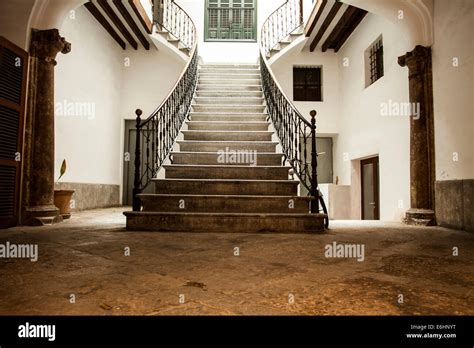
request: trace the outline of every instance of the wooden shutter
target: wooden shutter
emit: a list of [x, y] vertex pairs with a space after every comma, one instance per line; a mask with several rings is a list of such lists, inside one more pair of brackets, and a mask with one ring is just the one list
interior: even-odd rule
[[206, 40], [256, 40], [256, 9], [255, 0], [206, 0], [206, 21], [205, 36]]
[[322, 84], [321, 67], [293, 67], [293, 101], [322, 101]]
[[18, 223], [18, 219], [20, 192], [21, 165], [23, 156], [22, 150], [24, 131], [24, 121], [26, 98], [26, 88], [28, 60], [28, 53], [4, 38], [0, 36], [0, 228], [12, 227]]

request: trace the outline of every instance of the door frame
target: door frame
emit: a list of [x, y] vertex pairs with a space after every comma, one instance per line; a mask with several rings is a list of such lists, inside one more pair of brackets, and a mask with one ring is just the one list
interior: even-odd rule
[[374, 190], [375, 202], [376, 208], [374, 214], [374, 220], [380, 220], [380, 191], [379, 168], [379, 156], [375, 156], [370, 158], [364, 159], [360, 161], [361, 183], [361, 219], [364, 220], [364, 178], [364, 173], [363, 166], [367, 164], [373, 164], [374, 172]]

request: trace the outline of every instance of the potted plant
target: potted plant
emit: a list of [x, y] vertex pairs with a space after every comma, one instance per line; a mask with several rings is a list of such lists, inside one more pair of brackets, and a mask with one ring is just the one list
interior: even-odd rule
[[[74, 194], [75, 190], [54, 190], [54, 203], [56, 207], [60, 210], [60, 214], [62, 215], [63, 219], [69, 219], [71, 215], [71, 207], [70, 203], [72, 199], [72, 195]], [[60, 171], [60, 175], [57, 181], [58, 184], [59, 181], [66, 171], [67, 166], [66, 165], [66, 160], [64, 159], [61, 166]]]

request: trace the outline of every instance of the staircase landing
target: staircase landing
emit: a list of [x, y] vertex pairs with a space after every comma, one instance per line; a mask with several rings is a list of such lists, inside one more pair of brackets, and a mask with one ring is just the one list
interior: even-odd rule
[[142, 207], [141, 212], [126, 212], [128, 230], [137, 231], [194, 232], [277, 232], [281, 233], [314, 232], [324, 231], [324, 214], [310, 214], [310, 197], [298, 197], [299, 182], [289, 179], [288, 171], [290, 167], [284, 163], [284, 156], [278, 149], [278, 140], [269, 122], [263, 95], [258, 65], [236, 65], [214, 64], [200, 66], [198, 86], [189, 120], [185, 123], [178, 142], [180, 150], [170, 153], [171, 164], [162, 166], [166, 177], [154, 180], [155, 194], [139, 194]]

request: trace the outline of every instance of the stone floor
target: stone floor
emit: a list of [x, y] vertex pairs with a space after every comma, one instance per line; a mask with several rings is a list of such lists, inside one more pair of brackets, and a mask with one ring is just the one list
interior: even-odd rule
[[[77, 212], [71, 220], [59, 225], [36, 228], [22, 227], [0, 231], [0, 243], [38, 243], [39, 259], [36, 263], [23, 259], [0, 259], [0, 315], [212, 315], [405, 315], [474, 315], [474, 234], [435, 227], [410, 227], [397, 223], [367, 222], [333, 222], [331, 230], [324, 234], [278, 234], [154, 233], [126, 232], [123, 208]], [[356, 243], [365, 245], [365, 261], [347, 258], [325, 258], [325, 244], [338, 243]], [[459, 248], [459, 256], [453, 256], [453, 247]], [[70, 303], [70, 294], [75, 294], [76, 303]], [[124, 256], [124, 249], [130, 247], [130, 256]], [[403, 304], [398, 303], [399, 295], [403, 295]], [[233, 255], [238, 247], [241, 255]]]

